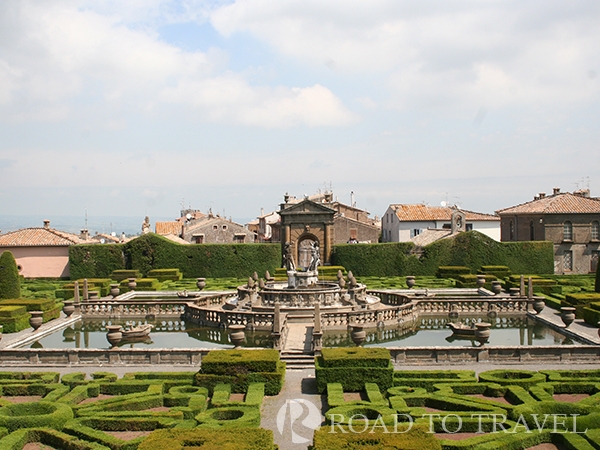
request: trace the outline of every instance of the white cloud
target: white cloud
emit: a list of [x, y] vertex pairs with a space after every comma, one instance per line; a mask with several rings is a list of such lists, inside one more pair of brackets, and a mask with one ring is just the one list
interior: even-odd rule
[[[105, 117], [98, 122], [109, 128], [126, 121], [113, 115], [129, 111], [153, 114], [160, 109], [160, 103], [176, 103], [187, 111], [178, 111], [183, 116], [193, 115], [199, 106], [202, 119], [265, 127], [284, 127], [300, 124], [315, 126], [345, 125], [353, 121], [354, 117], [330, 90], [320, 85], [301, 87], [284, 87], [252, 86], [241, 75], [222, 71], [223, 55], [217, 48], [204, 52], [187, 52], [159, 40], [155, 32], [141, 27], [130, 28], [123, 22], [131, 16], [131, 10], [125, 8], [124, 16], [99, 14], [114, 3], [109, 1], [94, 5], [96, 10], [76, 8], [78, 2], [12, 2], [0, 4], [0, 28], [6, 30], [0, 39], [0, 117], [9, 120], [63, 120], [86, 111], [86, 105], [100, 105], [101, 109], [88, 110], [88, 114], [101, 114]], [[152, 15], [166, 7], [165, 2], [155, 1], [148, 5]], [[142, 3], [138, 2], [129, 7], [136, 12]]]
[[589, 77], [590, 71], [598, 71], [600, 58], [600, 29], [597, 25], [600, 11], [596, 2], [566, 3], [529, 2], [399, 2], [395, 0], [353, 1], [292, 0], [274, 3], [267, 0], [239, 0], [212, 11], [211, 22], [224, 37], [240, 32], [249, 32], [286, 57], [318, 67], [326, 66], [337, 72], [347, 74], [375, 74], [386, 80], [391, 94], [389, 106], [408, 110], [447, 108], [472, 111], [483, 104], [490, 108], [537, 104], [588, 102], [598, 100], [600, 84]]

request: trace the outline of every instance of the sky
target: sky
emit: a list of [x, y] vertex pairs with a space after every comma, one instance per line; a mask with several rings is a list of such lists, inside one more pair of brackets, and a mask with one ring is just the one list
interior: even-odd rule
[[600, 1], [557, 1], [299, 0], [251, 0], [229, 1], [177, 0], [1, 0], [0, 5], [0, 216], [35, 217], [35, 223], [13, 222], [23, 226], [41, 226], [41, 218], [74, 217], [74, 228], [99, 218], [121, 217], [138, 222], [176, 219], [182, 207], [215, 212], [243, 223], [278, 208], [286, 192], [298, 197], [332, 189], [337, 200], [349, 204], [352, 191], [357, 206], [381, 217], [390, 203], [456, 204], [467, 210], [487, 213], [532, 200], [534, 195], [559, 187], [566, 192], [589, 187], [593, 196], [600, 196], [600, 26]]

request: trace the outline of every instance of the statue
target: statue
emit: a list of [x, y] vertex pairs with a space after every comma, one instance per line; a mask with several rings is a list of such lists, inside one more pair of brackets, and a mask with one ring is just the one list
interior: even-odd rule
[[151, 225], [150, 224], [150, 220], [148, 216], [146, 216], [143, 223], [142, 224], [142, 234], [146, 234], [150, 232]]
[[318, 267], [321, 263], [320, 256], [320, 251], [318, 242], [314, 241], [311, 245], [311, 260], [308, 269], [308, 271], [316, 271]]
[[286, 242], [284, 247], [283, 260], [283, 267], [285, 267], [287, 271], [295, 271], [295, 264], [294, 259], [292, 253], [291, 244], [290, 242]]

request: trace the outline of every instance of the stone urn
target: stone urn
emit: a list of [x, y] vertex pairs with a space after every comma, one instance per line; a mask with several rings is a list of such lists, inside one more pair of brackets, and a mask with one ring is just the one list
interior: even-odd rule
[[236, 349], [240, 348], [245, 341], [245, 326], [241, 324], [235, 324], [228, 327], [230, 340]]
[[96, 291], [90, 291], [89, 294], [89, 301], [98, 301], [100, 297], [98, 292]]
[[43, 311], [30, 311], [31, 316], [29, 320], [30, 325], [33, 329], [34, 331], [38, 329], [43, 323]]
[[574, 307], [561, 307], [561, 318], [564, 324], [565, 324], [565, 328], [569, 327], [573, 322], [575, 319], [575, 314], [576, 308]]
[[73, 342], [75, 339], [75, 331], [73, 327], [66, 327], [62, 334], [63, 338], [63, 342]]
[[119, 284], [117, 283], [112, 283], [114, 284], [110, 284], [110, 295], [114, 298], [120, 295], [120, 291]]
[[135, 290], [135, 289], [137, 286], [136, 278], [128, 278], [128, 283], [127, 285], [129, 290], [131, 291]]
[[502, 285], [500, 281], [492, 281], [492, 291], [497, 295], [501, 293], [502, 291]]
[[70, 317], [74, 312], [75, 310], [74, 301], [72, 300], [67, 300], [63, 301], [63, 306], [62, 310], [66, 317]]
[[363, 325], [357, 325], [357, 324], [352, 326], [351, 334], [350, 336], [352, 340], [356, 345], [357, 346], [361, 346], [364, 342], [366, 339], [366, 332]]
[[199, 291], [203, 290], [206, 286], [206, 278], [197, 278], [197, 279], [196, 285]]
[[475, 324], [476, 329], [475, 332], [475, 337], [478, 342], [482, 345], [486, 343], [489, 339], [491, 332], [490, 327], [491, 329], [491, 324], [486, 322], [479, 322]]
[[415, 277], [413, 276], [406, 276], [406, 284], [409, 289], [413, 288], [415, 284]]
[[108, 342], [110, 343], [113, 348], [119, 344], [122, 339], [122, 325], [106, 325], [107, 332], [106, 337]]
[[533, 304], [532, 302], [532, 307], [536, 312], [538, 314], [542, 313], [541, 312], [545, 307], [545, 301], [541, 298], [537, 297], [539, 298], [535, 298]]
[[486, 280], [484, 275], [477, 275], [477, 281], [476, 279], [477, 287], [480, 288], [484, 287]]

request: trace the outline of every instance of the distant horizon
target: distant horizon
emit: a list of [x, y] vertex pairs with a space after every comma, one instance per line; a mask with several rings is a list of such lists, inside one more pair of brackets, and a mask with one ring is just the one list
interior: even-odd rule
[[[66, 215], [49, 215], [45, 216], [37, 215], [14, 215], [0, 214], [0, 233], [2, 234], [26, 228], [35, 228], [42, 227], [45, 220], [50, 220], [50, 227], [57, 230], [74, 234], [79, 234], [83, 228], [87, 228], [91, 236], [98, 234], [111, 234], [113, 231], [117, 236], [124, 232], [127, 236], [131, 236], [141, 234], [142, 227], [141, 227], [144, 217], [130, 216], [92, 216], [88, 217], [86, 226], [85, 219], [78, 216]], [[154, 231], [156, 222], [175, 220], [175, 217], [158, 217], [154, 218], [150, 217], [151, 230]], [[232, 217], [232, 221], [244, 225], [255, 219], [247, 219], [241, 218], [242, 222], [238, 219]]]

